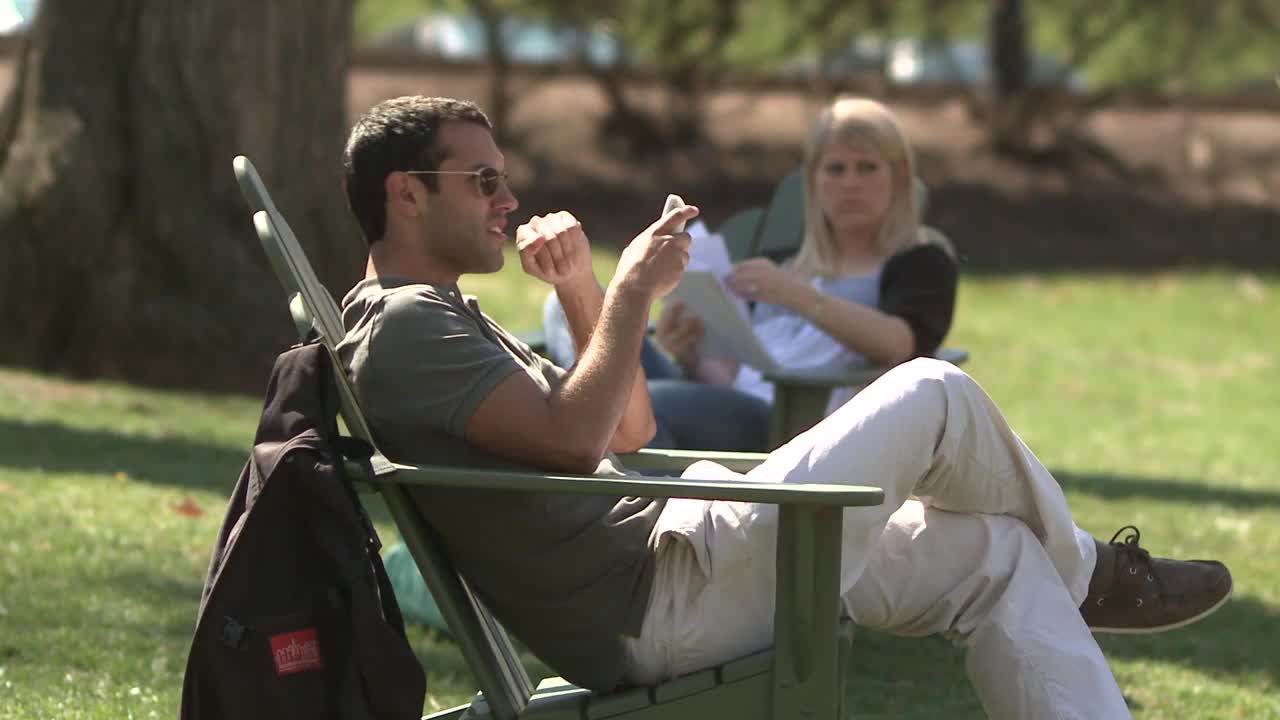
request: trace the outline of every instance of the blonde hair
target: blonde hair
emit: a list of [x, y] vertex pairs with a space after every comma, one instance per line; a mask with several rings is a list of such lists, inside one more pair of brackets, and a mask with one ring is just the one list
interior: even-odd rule
[[837, 264], [838, 249], [827, 220], [818, 202], [814, 187], [820, 159], [827, 146], [834, 141], [872, 148], [884, 158], [890, 167], [893, 196], [878, 233], [878, 245], [886, 258], [924, 240], [919, 225], [917, 201], [913, 186], [914, 160], [912, 151], [898, 122], [892, 112], [880, 102], [864, 98], [841, 98], [829, 105], [812, 124], [804, 150], [803, 176], [805, 209], [805, 227], [801, 247], [792, 264], [793, 269], [807, 276], [831, 276]]

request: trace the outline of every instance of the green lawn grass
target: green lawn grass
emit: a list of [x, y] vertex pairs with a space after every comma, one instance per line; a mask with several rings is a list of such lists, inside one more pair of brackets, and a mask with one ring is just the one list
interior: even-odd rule
[[[1280, 313], [1280, 278], [1209, 272], [1153, 275], [967, 276], [962, 283], [957, 324], [948, 343], [971, 350], [969, 370], [1002, 405], [1016, 428], [1064, 484], [1081, 526], [1107, 537], [1122, 524], [1138, 523], [1148, 546], [1162, 555], [1221, 557], [1236, 572], [1237, 596], [1223, 611], [1199, 625], [1159, 636], [1103, 638], [1103, 646], [1138, 718], [1280, 718], [1280, 480], [1280, 433], [1271, 417], [1280, 405], [1280, 349], [1273, 332]], [[175, 716], [190, 633], [211, 543], [255, 429], [261, 399], [147, 391], [111, 383], [77, 382], [0, 368], [0, 718], [142, 718]], [[859, 718], [982, 717], [963, 674], [961, 651], [940, 640], [906, 640], [859, 632], [850, 687], [851, 704]], [[475, 687], [450, 640], [415, 628], [411, 637], [430, 673], [427, 711], [464, 702]], [[463, 289], [481, 294], [487, 311], [513, 328], [535, 326], [544, 291], [523, 279], [513, 263], [500, 276], [468, 279]], [[384, 541], [394, 540], [394, 529], [383, 520]]]

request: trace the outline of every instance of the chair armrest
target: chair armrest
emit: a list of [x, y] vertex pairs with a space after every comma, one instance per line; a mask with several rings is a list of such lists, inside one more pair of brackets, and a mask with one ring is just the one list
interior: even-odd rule
[[865, 386], [886, 372], [888, 368], [877, 366], [822, 366], [814, 368], [793, 369], [765, 372], [763, 377], [776, 385], [799, 387], [810, 387], [826, 389], [848, 386]]
[[602, 477], [597, 476], [468, 469], [446, 466], [417, 466], [394, 463], [376, 455], [373, 459], [374, 483], [481, 489], [649, 497], [712, 499], [785, 505], [852, 506], [873, 506], [883, 503], [883, 490], [873, 487], [831, 484], [795, 484], [756, 482], [689, 480], [667, 477], [636, 476]]
[[693, 450], [657, 449], [649, 449], [645, 448], [633, 453], [621, 454], [619, 458], [627, 468], [640, 471], [682, 471], [694, 462], [702, 460], [713, 461], [735, 472], [744, 473], [748, 472], [765, 460], [769, 455], [762, 453]]
[[[839, 362], [813, 368], [788, 370], [764, 373], [764, 378], [777, 384], [804, 387], [824, 387], [865, 386], [888, 371], [890, 367], [853, 364]], [[932, 357], [957, 365], [965, 363], [969, 358], [969, 353], [963, 349], [953, 348], [942, 348]]]
[[[769, 447], [777, 447], [814, 425], [822, 419], [833, 389], [843, 387], [861, 388], [871, 383], [891, 368], [885, 367], [835, 363], [808, 369], [765, 373], [765, 378], [775, 384], [774, 405]], [[968, 361], [968, 351], [954, 348], [942, 348], [935, 354], [934, 358], [958, 365]]]

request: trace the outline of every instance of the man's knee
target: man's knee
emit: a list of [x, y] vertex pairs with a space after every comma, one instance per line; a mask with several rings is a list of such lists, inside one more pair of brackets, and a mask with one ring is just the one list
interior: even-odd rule
[[918, 358], [895, 366], [862, 391], [852, 397], [838, 412], [849, 412], [859, 416], [867, 413], [869, 408], [903, 407], [911, 415], [921, 419], [945, 417], [949, 403], [954, 396], [960, 393], [969, 393], [978, 386], [970, 377], [951, 363], [931, 358]]
[[947, 381], [962, 378], [968, 378], [967, 374], [950, 362], [929, 357], [919, 357], [900, 364], [889, 372], [900, 372], [924, 379], [933, 379]]
[[940, 391], [945, 397], [947, 389], [968, 388], [976, 385], [974, 380], [952, 363], [928, 357], [921, 357], [903, 363], [890, 370], [878, 381], [893, 383], [909, 388], [912, 394], [935, 392]]

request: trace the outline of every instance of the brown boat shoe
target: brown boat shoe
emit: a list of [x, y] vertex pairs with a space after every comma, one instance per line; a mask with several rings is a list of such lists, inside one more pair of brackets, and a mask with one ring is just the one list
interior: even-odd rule
[[[1181, 561], [1154, 557], [1139, 545], [1140, 531], [1133, 525], [1121, 527], [1107, 544], [1097, 542], [1098, 558], [1086, 598], [1079, 608], [1086, 623], [1094, 633], [1155, 633], [1182, 627], [1204, 618], [1219, 609], [1231, 595], [1234, 585], [1229, 571], [1221, 562], [1204, 560]], [[1116, 541], [1125, 531], [1132, 531], [1120, 542]]]

